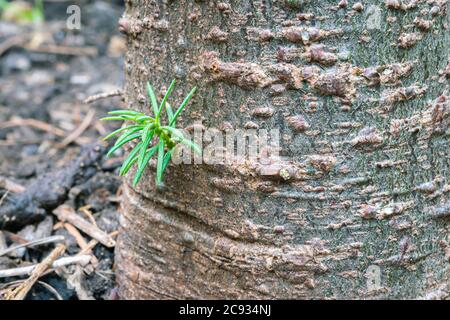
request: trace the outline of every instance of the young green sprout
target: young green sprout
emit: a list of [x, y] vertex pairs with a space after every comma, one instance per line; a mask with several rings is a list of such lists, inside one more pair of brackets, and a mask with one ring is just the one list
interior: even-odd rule
[[[167, 167], [171, 159], [175, 147], [179, 142], [195, 150], [195, 152], [200, 153], [199, 147], [190, 140], [186, 139], [181, 131], [175, 127], [178, 118], [189, 102], [196, 91], [194, 87], [174, 113], [167, 101], [174, 88], [176, 81], [173, 79], [162, 101], [159, 105], [157, 99], [151, 84], [147, 83], [147, 90], [151, 103], [153, 113], [153, 117], [141, 112], [130, 110], [117, 110], [107, 113], [111, 116], [101, 119], [104, 121], [128, 121], [132, 123], [115, 131], [105, 137], [105, 141], [121, 134], [112, 148], [107, 152], [109, 157], [117, 150], [133, 140], [138, 140], [137, 144], [130, 152], [128, 156], [122, 165], [120, 172], [121, 176], [125, 175], [136, 163], [137, 171], [133, 181], [135, 187], [140, 180], [153, 155], [157, 154], [156, 181], [157, 186], [163, 186], [163, 174]], [[164, 110], [168, 116], [165, 122], [162, 118]]]
[[5, 18], [20, 23], [32, 23], [39, 24], [45, 21], [44, 13], [43, 0], [34, 0], [34, 6], [30, 6], [28, 3], [21, 1], [14, 1], [0, 0], [0, 18]]

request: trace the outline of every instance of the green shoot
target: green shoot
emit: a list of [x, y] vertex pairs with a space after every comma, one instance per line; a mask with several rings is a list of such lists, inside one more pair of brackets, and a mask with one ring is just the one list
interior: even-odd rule
[[[126, 175], [133, 166], [137, 165], [137, 170], [132, 184], [136, 186], [140, 180], [145, 170], [153, 156], [157, 153], [156, 179], [157, 186], [163, 185], [163, 175], [171, 159], [175, 146], [179, 143], [184, 144], [198, 153], [201, 153], [200, 149], [195, 143], [190, 140], [185, 138], [181, 130], [176, 128], [176, 121], [189, 102], [196, 91], [196, 88], [192, 89], [175, 112], [167, 101], [174, 88], [176, 81], [173, 80], [160, 104], [159, 105], [152, 86], [148, 82], [146, 86], [150, 101], [153, 117], [144, 113], [132, 110], [117, 110], [107, 113], [110, 115], [102, 119], [104, 121], [130, 121], [132, 124], [116, 130], [108, 135], [103, 139], [107, 140], [119, 136], [114, 145], [108, 152], [109, 157], [117, 150], [123, 147], [128, 143], [134, 140], [138, 140], [137, 144], [131, 151], [123, 163], [119, 173], [122, 176]], [[167, 115], [167, 120], [163, 122], [163, 114], [165, 110]]]
[[9, 2], [5, 0], [0, 0], [1, 19], [18, 23], [27, 24], [32, 23], [39, 24], [45, 21], [44, 14], [43, 0], [35, 0], [33, 6], [25, 2], [21, 1], [13, 1]]

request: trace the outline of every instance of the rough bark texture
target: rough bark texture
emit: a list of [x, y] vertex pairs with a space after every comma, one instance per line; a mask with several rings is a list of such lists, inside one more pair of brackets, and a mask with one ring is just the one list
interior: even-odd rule
[[[449, 116], [448, 88], [450, 68], [448, 58], [449, 39], [447, 1], [342, 1], [259, 0], [249, 1], [181, 1], [129, 0], [120, 26], [128, 36], [126, 97], [130, 108], [149, 110], [144, 86], [147, 79], [159, 89], [174, 77], [179, 79], [174, 98], [179, 102], [194, 84], [200, 89], [183, 117], [185, 126], [200, 119], [205, 127], [243, 127], [278, 128], [282, 131], [281, 160], [267, 168], [258, 164], [219, 166], [201, 165], [169, 166], [166, 176], [167, 188], [163, 194], [155, 189], [153, 171], [148, 169], [148, 178], [135, 189], [125, 187], [122, 229], [117, 248], [117, 274], [121, 298], [433, 298], [446, 299], [449, 295], [449, 274], [450, 242], [448, 230], [449, 202]], [[370, 291], [366, 281], [372, 265], [381, 269], [381, 287]], [[275, 179], [280, 171], [272, 168], [286, 168], [291, 179]], [[380, 29], [367, 24], [377, 22], [373, 12], [381, 14]], [[274, 172], [272, 178], [260, 172]]]

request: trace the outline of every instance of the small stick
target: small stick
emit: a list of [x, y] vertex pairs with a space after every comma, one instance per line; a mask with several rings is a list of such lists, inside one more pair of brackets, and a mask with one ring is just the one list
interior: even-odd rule
[[[85, 254], [94, 248], [98, 243], [98, 241], [94, 239], [93, 239], [87, 244], [86, 248], [79, 252], [76, 256], [79, 256]], [[119, 232], [118, 231], [114, 231], [109, 234], [109, 236], [113, 238], [117, 236]]]
[[0, 146], [11, 146], [26, 145], [37, 144], [42, 143], [42, 139], [35, 139], [17, 140], [13, 140], [9, 138], [5, 139], [7, 140], [0, 140]]
[[19, 193], [25, 191], [26, 189], [25, 187], [14, 182], [10, 180], [5, 177], [1, 177], [0, 175], [0, 187], [1, 189], [5, 189], [14, 193]]
[[12, 241], [20, 244], [24, 244], [29, 242], [28, 240], [14, 233], [8, 231], [4, 231], [5, 235]]
[[53, 229], [54, 231], [62, 228], [64, 223], [60, 221], [58, 222], [55, 224], [54, 223]]
[[[66, 257], [56, 260], [51, 266], [51, 270], [74, 264], [78, 264], [82, 266], [86, 266], [91, 260], [91, 255], [80, 255], [78, 256]], [[0, 270], [0, 278], [12, 277], [19, 276], [28, 275], [33, 272], [33, 270], [38, 266], [36, 264], [28, 266], [10, 269]]]
[[38, 281], [37, 283], [44, 287], [54, 295], [57, 299], [58, 300], [64, 300], [63, 298], [55, 288], [45, 282], [41, 281]]
[[[3, 231], [0, 230], [0, 251], [5, 250], [3, 249], [7, 249], [6, 239], [4, 234]], [[1, 257], [1, 253], [0, 255]]]
[[[57, 299], [58, 300], [63, 300], [62, 296], [59, 294], [57, 290], [48, 284], [42, 281], [37, 281], [36, 284], [38, 284], [42, 286], [52, 293]], [[6, 284], [6, 286], [15, 288], [25, 281], [26, 281], [26, 279], [24, 280], [17, 280]], [[2, 296], [2, 292], [0, 289], [0, 296]], [[8, 290], [4, 290], [2, 291], [6, 291]]]
[[0, 207], [2, 205], [4, 200], [5, 200], [8, 195], [10, 191], [8, 189], [7, 191], [0, 199]]
[[105, 99], [111, 97], [117, 96], [121, 96], [123, 95], [123, 91], [120, 89], [118, 89], [110, 92], [97, 94], [89, 97], [83, 101], [85, 104], [89, 104], [99, 100]]
[[98, 261], [96, 257], [95, 257], [90, 249], [87, 249], [88, 245], [88, 244], [84, 238], [80, 233], [74, 226], [69, 223], [64, 223], [64, 226], [67, 231], [75, 238], [78, 245], [83, 252], [88, 254], [92, 254], [92, 257], [91, 262], [94, 266], [98, 264]]
[[0, 250], [0, 256], [2, 256], [21, 248], [26, 247], [32, 247], [36, 246], [50, 243], [55, 242], [62, 242], [65, 240], [64, 236], [49, 236], [51, 237], [47, 237], [40, 239], [39, 239], [10, 247], [3, 250]]
[[34, 119], [27, 119], [17, 118], [12, 120], [1, 123], [0, 124], [0, 128], [6, 128], [18, 126], [28, 126], [48, 132], [57, 136], [64, 137], [66, 136], [66, 132], [63, 130], [59, 128], [54, 127], [44, 122]]
[[17, 36], [13, 36], [9, 38], [0, 44], [0, 56], [11, 48], [13, 47], [22, 45], [29, 40], [28, 37], [30, 36], [21, 34]]
[[65, 249], [65, 244], [59, 244], [45, 259], [34, 268], [29, 278], [17, 287], [6, 294], [6, 300], [23, 300], [26, 296], [34, 284], [41, 276], [44, 272], [48, 270], [59, 256], [64, 253]]
[[91, 237], [97, 240], [101, 243], [107, 247], [115, 247], [115, 241], [107, 234], [78, 215], [76, 213], [72, 208], [66, 205], [61, 205], [52, 212], [57, 216], [60, 221], [68, 222], [70, 223]]
[[74, 226], [69, 223], [65, 222], [67, 223], [64, 223], [64, 227], [68, 232], [70, 234], [74, 237], [80, 249], [83, 249], [87, 247], [87, 243], [83, 236], [80, 233]]
[[91, 208], [91, 205], [87, 205], [80, 208], [79, 207], [79, 211], [83, 212], [87, 217], [93, 225], [97, 226], [95, 219], [89, 209]]
[[103, 136], [106, 135], [107, 131], [104, 126], [100, 121], [96, 121], [94, 125], [95, 128], [99, 134]]
[[[31, 119], [15, 118], [15, 119], [0, 123], [0, 128], [7, 128], [21, 126], [27, 126], [35, 128], [40, 130], [45, 131], [56, 136], [61, 137], [68, 139], [67, 133], [63, 130], [59, 128], [50, 125], [44, 122], [35, 119]], [[80, 145], [82, 145], [87, 142], [81, 137], [75, 137], [75, 142]], [[69, 143], [74, 142], [70, 141]]]
[[66, 46], [46, 45], [34, 46], [26, 44], [21, 46], [24, 47], [22, 48], [32, 51], [44, 53], [55, 54], [67, 55], [82, 56], [97, 56], [98, 52], [96, 47], [74, 47]]
[[59, 148], [63, 148], [70, 144], [79, 138], [89, 126], [90, 126], [95, 115], [95, 110], [90, 110], [78, 128], [74, 131], [68, 136], [60, 143], [56, 146]]

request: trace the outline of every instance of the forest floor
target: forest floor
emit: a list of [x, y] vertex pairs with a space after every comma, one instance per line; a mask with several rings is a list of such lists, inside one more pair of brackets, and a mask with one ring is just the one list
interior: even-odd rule
[[[71, 257], [81, 253], [92, 253], [94, 257], [87, 266], [69, 265], [46, 274], [34, 284], [26, 299], [115, 299], [114, 247], [102, 245], [71, 220], [65, 220], [53, 213], [61, 210], [81, 218], [91, 228], [113, 237], [117, 234], [121, 183], [117, 174], [123, 155], [116, 153], [112, 159], [101, 156], [97, 166], [88, 172], [65, 172], [67, 165], [83, 153], [83, 146], [101, 142], [101, 137], [118, 127], [119, 123], [102, 123], [98, 120], [109, 111], [123, 107], [120, 97], [99, 100], [91, 104], [83, 102], [89, 96], [121, 89], [124, 81], [123, 68], [123, 58], [126, 44], [125, 39], [117, 30], [117, 22], [124, 8], [119, 1], [86, 1], [82, 9], [81, 30], [70, 31], [66, 29], [66, 9], [70, 2], [46, 2], [45, 13], [46, 21], [38, 27], [0, 20], [0, 208], [19, 199], [34, 184], [43, 188], [35, 190], [31, 199], [31, 204], [49, 193], [47, 182], [58, 184], [58, 179], [64, 179], [71, 174], [75, 177], [66, 190], [56, 190], [58, 197], [51, 205], [45, 206], [46, 212], [42, 221], [24, 225], [17, 220], [17, 226], [0, 229], [0, 270], [11, 269], [39, 263], [53, 251], [56, 245], [55, 241], [62, 241], [65, 245], [65, 253], [59, 257]], [[30, 274], [17, 277], [0, 277], [0, 300], [26, 279]], [[30, 247], [29, 243], [41, 239], [50, 239], [48, 244]], [[8, 248], [25, 243], [25, 247], [8, 252]], [[91, 252], [86, 246], [94, 246]]]

